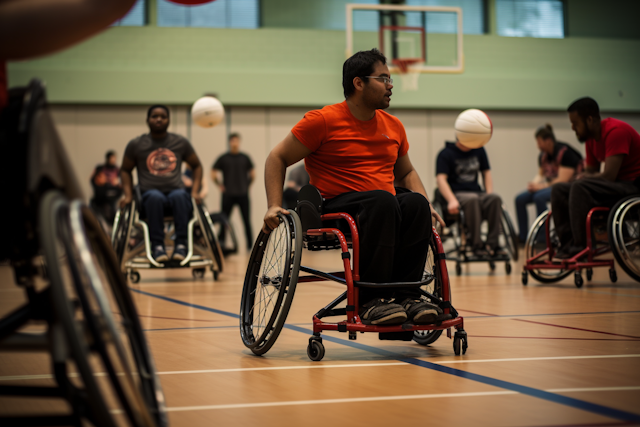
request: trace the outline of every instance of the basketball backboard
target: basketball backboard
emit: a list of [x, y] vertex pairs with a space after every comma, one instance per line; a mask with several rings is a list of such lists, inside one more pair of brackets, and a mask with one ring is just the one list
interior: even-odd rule
[[346, 4], [346, 54], [347, 58], [357, 51], [368, 50], [376, 47], [383, 52], [389, 61], [389, 68], [392, 73], [407, 73], [407, 65], [410, 73], [462, 73], [464, 69], [463, 44], [463, 20], [461, 8], [456, 7], [394, 5]]

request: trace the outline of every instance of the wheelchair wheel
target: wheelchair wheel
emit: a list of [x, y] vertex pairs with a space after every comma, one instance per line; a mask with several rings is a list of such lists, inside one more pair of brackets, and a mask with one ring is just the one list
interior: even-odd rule
[[608, 222], [608, 231], [610, 244], [615, 258], [618, 263], [625, 272], [635, 280], [640, 282], [640, 196], [634, 196], [620, 201], [610, 210]]
[[[548, 210], [539, 215], [534, 222], [529, 232], [525, 245], [525, 262], [549, 247], [554, 249], [556, 253], [560, 246], [559, 240], [557, 236], [553, 222], [553, 218], [549, 216]], [[571, 274], [571, 270], [553, 269], [541, 269], [531, 269], [529, 272], [533, 278], [542, 283], [551, 283], [561, 280]], [[546, 235], [546, 224], [547, 218], [550, 222], [549, 227], [550, 242], [547, 242]]]
[[[86, 332], [87, 324], [79, 307], [79, 301], [74, 289], [71, 268], [71, 264], [76, 262], [75, 255], [66, 251], [65, 240], [71, 241], [72, 237], [68, 227], [64, 227], [65, 215], [68, 210], [68, 204], [62, 195], [56, 191], [50, 191], [43, 196], [39, 208], [39, 224], [40, 240], [49, 280], [51, 284], [51, 294], [53, 309], [56, 317], [62, 325], [71, 358], [80, 377], [80, 381], [74, 381], [70, 386], [83, 390], [87, 398], [88, 407], [82, 408], [85, 416], [97, 426], [115, 427], [117, 423], [113, 418], [108, 406], [104, 390], [99, 386], [96, 368], [98, 364], [89, 362], [95, 358], [91, 353], [91, 335]], [[74, 406], [82, 403], [74, 402]], [[74, 407], [74, 412], [78, 409]]]
[[124, 271], [123, 265], [122, 265], [129, 239], [130, 230], [133, 222], [135, 202], [132, 202], [117, 212], [114, 221], [111, 239], [113, 248], [116, 254], [117, 260], [120, 265], [120, 270]]
[[244, 345], [257, 355], [265, 354], [274, 344], [284, 324], [292, 302], [298, 278], [302, 248], [302, 236], [300, 220], [296, 213], [291, 210], [289, 215], [280, 214], [280, 225], [268, 234], [260, 232], [251, 254], [244, 283], [240, 313], [240, 331]]
[[[443, 294], [442, 277], [439, 270], [435, 256], [437, 249], [434, 238], [432, 238], [429, 245], [425, 268], [422, 281], [433, 276], [433, 280], [427, 285], [423, 287], [425, 291], [433, 295], [441, 300], [444, 298]], [[443, 330], [423, 330], [421, 331], [414, 331], [413, 340], [420, 345], [426, 345], [431, 344], [437, 340], [442, 334]]]
[[518, 256], [517, 234], [516, 234], [509, 213], [503, 205], [502, 210], [502, 232], [504, 240], [504, 246], [509, 253], [512, 260], [517, 262]]
[[[203, 237], [206, 243], [206, 246], [217, 267], [216, 271], [220, 272], [223, 271], [224, 263], [222, 251], [214, 230], [214, 225], [204, 203], [197, 205], [198, 218]], [[215, 275], [213, 279], [216, 279]]]
[[[109, 415], [115, 410], [121, 409], [128, 424], [135, 426], [167, 426], [163, 396], [135, 309], [107, 237], [88, 208], [75, 201], [70, 208], [62, 197], [55, 194], [43, 201], [42, 215], [49, 217], [41, 220], [42, 242], [51, 282], [55, 308], [67, 331], [74, 330], [80, 333], [83, 339], [73, 339], [72, 333], [69, 342], [76, 365], [93, 406], [100, 408], [94, 415], [99, 417], [98, 425], [110, 426], [120, 424]], [[100, 367], [106, 371], [108, 381], [97, 378]]]
[[[81, 269], [76, 272], [76, 290], [83, 304], [86, 318], [94, 335], [104, 337], [104, 342], [95, 341], [94, 345], [98, 351], [115, 387], [130, 406], [130, 417], [138, 419], [137, 425], [145, 425], [162, 427], [168, 424], [164, 402], [164, 396], [136, 309], [124, 277], [118, 269], [118, 264], [111, 250], [107, 236], [102, 232], [97, 221], [88, 208], [77, 200], [71, 204], [69, 221]], [[69, 245], [69, 253], [74, 249]]]

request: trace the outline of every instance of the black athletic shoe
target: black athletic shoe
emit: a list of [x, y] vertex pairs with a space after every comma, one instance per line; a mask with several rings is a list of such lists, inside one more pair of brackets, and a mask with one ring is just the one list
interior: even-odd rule
[[477, 247], [473, 249], [473, 256], [478, 259], [485, 259], [489, 257], [490, 255], [486, 248], [483, 246], [481, 247]]
[[415, 324], [430, 324], [436, 322], [443, 312], [439, 307], [427, 301], [418, 299], [412, 299], [408, 298], [402, 302], [402, 306], [406, 311], [408, 319]]
[[169, 258], [164, 247], [160, 245], [159, 245], [154, 248], [153, 254], [153, 258], [158, 262], [165, 262], [169, 260]]
[[365, 324], [378, 325], [396, 325], [404, 323], [407, 319], [407, 314], [401, 305], [393, 303], [394, 299], [387, 300], [380, 298], [372, 300], [361, 306], [359, 314], [361, 319]]
[[181, 261], [185, 259], [187, 254], [187, 250], [186, 246], [182, 244], [178, 244], [174, 250], [173, 254], [172, 255], [172, 260], [179, 261]]
[[585, 248], [578, 247], [571, 245], [566, 245], [568, 246], [561, 247], [558, 251], [553, 258], [553, 261], [565, 261], [572, 258]]
[[504, 248], [498, 246], [493, 248], [492, 248], [490, 252], [492, 258], [503, 258], [508, 256], [508, 254]]

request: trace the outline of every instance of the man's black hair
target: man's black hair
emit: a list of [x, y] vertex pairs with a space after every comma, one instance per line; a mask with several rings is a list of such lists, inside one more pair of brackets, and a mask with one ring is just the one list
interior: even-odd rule
[[368, 79], [364, 76], [369, 76], [373, 73], [376, 62], [381, 62], [383, 65], [386, 64], [386, 58], [378, 49], [374, 48], [368, 51], [360, 51], [356, 53], [344, 62], [343, 67], [343, 89], [345, 98], [347, 98], [355, 92], [353, 81], [355, 77], [359, 77], [363, 79], [363, 81], [368, 82]]
[[105, 163], [108, 163], [109, 158], [116, 155], [116, 152], [114, 150], [110, 150], [106, 152], [105, 157]]
[[230, 140], [234, 138], [239, 138], [239, 139], [241, 138], [239, 133], [235, 132], [230, 134], [229, 133], [228, 140], [228, 141], [232, 141]]
[[575, 101], [568, 107], [567, 111], [571, 113], [572, 112], [576, 112], [584, 121], [590, 116], [599, 121], [600, 117], [599, 106], [595, 100], [589, 97], [584, 97]]
[[147, 114], [147, 120], [149, 119], [153, 110], [157, 108], [163, 108], [166, 112], [168, 118], [170, 114], [168, 107], [164, 106], [166, 105], [158, 104], [156, 104], [149, 107]]

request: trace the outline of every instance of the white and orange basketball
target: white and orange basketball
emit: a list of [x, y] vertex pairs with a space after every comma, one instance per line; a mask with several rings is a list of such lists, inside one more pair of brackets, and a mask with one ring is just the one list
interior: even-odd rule
[[455, 122], [454, 126], [457, 139], [466, 147], [472, 149], [479, 148], [488, 143], [491, 138], [493, 130], [492, 122], [486, 113], [478, 109], [468, 109], [459, 114]]
[[219, 124], [224, 119], [224, 108], [222, 104], [218, 99], [211, 96], [204, 96], [196, 101], [193, 105], [191, 111], [193, 122], [198, 125], [205, 128], [210, 128]]

